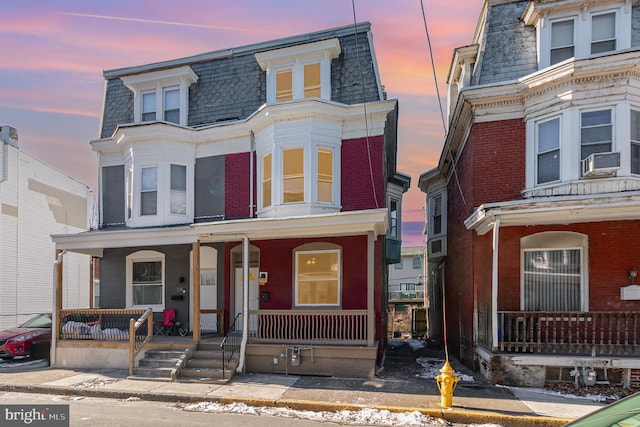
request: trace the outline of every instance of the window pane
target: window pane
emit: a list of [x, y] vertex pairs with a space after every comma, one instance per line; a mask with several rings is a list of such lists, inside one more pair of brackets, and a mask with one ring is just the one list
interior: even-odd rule
[[574, 56], [574, 23], [573, 19], [563, 21], [557, 21], [552, 23], [551, 32], [551, 52], [550, 63], [554, 64]]
[[593, 153], [606, 152], [610, 152], [612, 144], [612, 135], [611, 110], [599, 110], [601, 111], [583, 112], [581, 115], [581, 143], [582, 147], [581, 154], [581, 158], [584, 159]]
[[304, 149], [298, 148], [299, 149], [283, 150], [283, 203], [300, 202], [304, 201]]
[[524, 252], [524, 284], [523, 288], [525, 305], [525, 311], [580, 311], [581, 261], [581, 251], [577, 249], [562, 249], [560, 250], [533, 250]]
[[592, 16], [592, 39], [591, 53], [593, 54], [616, 50], [615, 29], [615, 13], [609, 13], [605, 14]]
[[315, 97], [321, 97], [320, 74], [320, 63], [305, 65], [304, 70], [304, 98]]
[[339, 265], [340, 259], [338, 251], [324, 251], [320, 252], [297, 252], [297, 305], [339, 305]]
[[133, 283], [154, 283], [158, 282], [162, 280], [162, 261], [149, 261], [147, 262], [134, 262], [132, 266], [133, 276]]
[[170, 90], [165, 90], [164, 95], [164, 120], [168, 122], [176, 123], [180, 123], [180, 94], [179, 89], [172, 89]]
[[170, 209], [172, 214], [182, 214], [182, 215], [186, 214], [186, 192], [171, 191], [170, 198]]
[[538, 167], [537, 174], [538, 178], [537, 182], [540, 184], [559, 180], [560, 159], [559, 150], [556, 150], [538, 155]]
[[318, 152], [318, 201], [321, 202], [332, 203], [333, 171], [333, 152], [330, 150], [319, 149]]
[[171, 164], [171, 190], [182, 191], [186, 191], [186, 166], [181, 165], [177, 165]]
[[438, 196], [433, 199], [433, 215], [432, 219], [433, 223], [433, 234], [438, 235], [442, 233], [442, 197]]
[[287, 101], [292, 99], [292, 69], [276, 72], [276, 101], [278, 102]]
[[142, 121], [151, 121], [156, 120], [156, 96], [155, 92], [149, 92], [151, 93], [146, 93], [142, 95]]
[[398, 206], [397, 201], [393, 200], [390, 203], [390, 231], [389, 233], [391, 237], [398, 237]]
[[560, 146], [560, 131], [559, 127], [560, 123], [560, 118], [555, 119], [540, 123], [538, 126], [538, 151], [539, 153], [551, 150], [558, 149]]
[[630, 131], [631, 139], [630, 153], [631, 155], [631, 173], [636, 174], [640, 174], [640, 111], [636, 110], [631, 110], [631, 119], [630, 117], [631, 127]]
[[133, 305], [158, 305], [162, 304], [162, 285], [142, 285], [135, 286], [134, 284], [133, 289]]
[[142, 174], [142, 191], [149, 191], [157, 189], [157, 167], [149, 167], [147, 168], [142, 168], [141, 172]]
[[269, 154], [263, 157], [262, 170], [263, 175], [262, 186], [262, 208], [271, 206], [272, 202], [272, 156], [273, 155]]
[[157, 193], [154, 191], [150, 192], [145, 192], [141, 193], [141, 215], [155, 215], [157, 212]]
[[420, 269], [422, 266], [421, 258], [418, 256], [414, 256], [413, 259], [413, 269]]

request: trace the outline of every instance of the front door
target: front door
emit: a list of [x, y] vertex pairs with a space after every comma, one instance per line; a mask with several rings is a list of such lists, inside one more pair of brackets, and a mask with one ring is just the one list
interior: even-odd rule
[[[217, 249], [206, 246], [201, 246], [200, 253], [200, 333], [220, 333], [219, 329], [220, 325], [218, 314], [209, 312], [217, 309], [217, 294], [218, 290], [217, 281]], [[194, 307], [193, 296], [193, 281], [191, 281], [190, 303], [190, 307]], [[194, 324], [193, 314], [194, 310], [190, 310], [190, 325]], [[191, 332], [194, 327], [190, 326]]]
[[[249, 268], [249, 311], [255, 310], [259, 310], [259, 295], [258, 276], [259, 272], [258, 268]], [[243, 313], [243, 268], [235, 268], [235, 314]], [[250, 320], [249, 331], [256, 331], [257, 325], [256, 327], [257, 319], [253, 321]], [[240, 316], [236, 325], [237, 329], [241, 329], [242, 325], [242, 316]]]

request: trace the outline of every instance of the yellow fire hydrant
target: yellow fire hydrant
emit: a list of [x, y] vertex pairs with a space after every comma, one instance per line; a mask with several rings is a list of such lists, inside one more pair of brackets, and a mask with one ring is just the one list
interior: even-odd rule
[[441, 374], [435, 377], [441, 396], [441, 406], [446, 408], [450, 408], [453, 406], [452, 401], [453, 393], [459, 379], [459, 378], [454, 375], [455, 372], [447, 360], [443, 366], [440, 370]]

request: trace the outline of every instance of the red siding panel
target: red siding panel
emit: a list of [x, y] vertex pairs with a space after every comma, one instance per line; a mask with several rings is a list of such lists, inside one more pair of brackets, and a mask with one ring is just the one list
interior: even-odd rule
[[351, 139], [342, 141], [341, 158], [341, 187], [342, 211], [351, 211], [384, 207], [386, 203], [384, 199], [383, 152], [383, 136], [373, 136], [368, 138]]

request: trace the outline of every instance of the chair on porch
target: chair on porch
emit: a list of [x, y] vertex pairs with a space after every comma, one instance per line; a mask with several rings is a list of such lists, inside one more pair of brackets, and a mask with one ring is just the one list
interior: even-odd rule
[[166, 336], [171, 335], [175, 335], [176, 322], [175, 321], [176, 309], [163, 309], [163, 318], [162, 322], [154, 323], [154, 335], [162, 335]]

